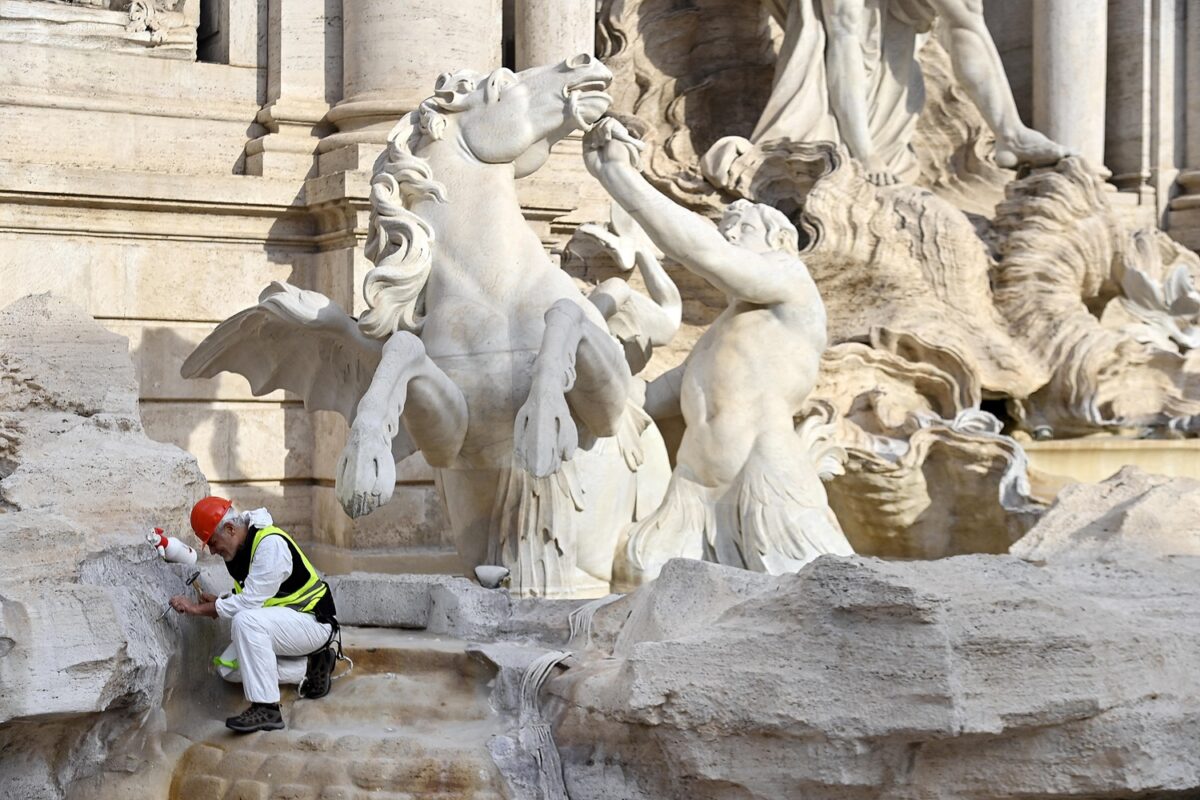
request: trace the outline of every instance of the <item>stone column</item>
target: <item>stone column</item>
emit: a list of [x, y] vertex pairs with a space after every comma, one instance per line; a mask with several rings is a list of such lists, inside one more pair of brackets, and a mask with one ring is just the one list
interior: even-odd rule
[[1186, 123], [1186, 162], [1191, 181], [1195, 182], [1192, 186], [1195, 193], [1200, 193], [1200, 10], [1193, 5], [1187, 8], [1186, 27], [1186, 71], [1187, 77], [1185, 83], [1187, 94], [1185, 106], [1187, 110]]
[[1097, 168], [1104, 166], [1107, 48], [1107, 0], [1035, 0], [1033, 25], [1034, 127], [1056, 141], [1075, 149]]
[[1200, 10], [1195, 3], [1189, 3], [1186, 9], [1186, 39], [1184, 51], [1184, 68], [1185, 116], [1183, 133], [1185, 137], [1184, 158], [1184, 167], [1177, 177], [1180, 195], [1172, 200], [1167, 218], [1167, 228], [1172, 237], [1194, 250], [1200, 251]]
[[1107, 77], [1105, 153], [1108, 167], [1113, 171], [1112, 183], [1122, 190], [1142, 192], [1147, 188], [1150, 177], [1150, 141], [1153, 108], [1150, 87], [1153, 62], [1151, 0], [1108, 0], [1109, 25], [1107, 46], [1110, 66]]
[[502, 30], [501, 0], [404, 0], [353, 0], [343, 3], [343, 97], [328, 116], [338, 131], [322, 140], [321, 153], [356, 144], [382, 145], [394, 123], [432, 93], [435, 79], [440, 73], [467, 68], [485, 73], [501, 66]]
[[316, 173], [314, 156], [327, 112], [339, 93], [341, 43], [336, 30], [329, 31], [330, 24], [338, 21], [327, 16], [327, 0], [268, 0], [266, 102], [255, 119], [268, 130], [268, 134], [248, 143], [246, 147], [246, 173], [253, 175], [279, 177], [306, 177]]
[[596, 0], [516, 0], [514, 26], [516, 70], [521, 70], [531, 67], [559, 62], [579, 53], [594, 54], [596, 15]]

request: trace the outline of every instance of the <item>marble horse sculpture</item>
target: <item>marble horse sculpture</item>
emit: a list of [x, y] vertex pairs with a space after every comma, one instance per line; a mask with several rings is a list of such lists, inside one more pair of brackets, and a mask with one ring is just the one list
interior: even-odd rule
[[338, 499], [353, 518], [370, 513], [392, 497], [396, 461], [420, 450], [434, 470], [465, 568], [496, 563], [511, 569], [513, 589], [523, 594], [552, 595], [606, 591], [617, 537], [622, 527], [660, 500], [668, 469], [662, 440], [630, 392], [635, 388], [622, 349], [608, 332], [601, 314], [553, 263], [522, 215], [514, 181], [544, 164], [552, 145], [573, 131], [591, 127], [608, 109], [609, 69], [588, 55], [578, 55], [556, 65], [513, 71], [446, 73], [438, 78], [434, 93], [395, 127], [373, 174], [367, 255], [376, 266], [365, 276], [364, 295], [369, 308], [357, 322], [319, 294], [276, 283], [265, 291], [257, 305], [224, 321], [183, 364], [184, 377], [210, 377], [225, 369], [248, 377], [256, 394], [283, 387], [303, 396], [307, 408], [339, 410], [350, 423], [350, 433], [337, 468]]

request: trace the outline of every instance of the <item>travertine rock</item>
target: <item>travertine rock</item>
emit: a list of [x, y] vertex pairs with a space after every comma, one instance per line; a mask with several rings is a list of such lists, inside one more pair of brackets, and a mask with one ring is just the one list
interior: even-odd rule
[[[555, 736], [562, 753], [567, 788], [573, 800], [596, 798], [854, 798], [858, 800], [1131, 797], [1151, 792], [1184, 796], [1200, 788], [1200, 758], [1192, 744], [1200, 731], [1200, 683], [1194, 666], [1200, 655], [1200, 599], [1194, 578], [1200, 559], [1179, 557], [1131, 567], [1088, 563], [1044, 569], [1007, 556], [966, 556], [931, 562], [885, 562], [858, 557], [822, 557], [794, 576], [737, 575], [742, 585], [730, 592], [731, 570], [698, 562], [670, 561], [657, 581], [596, 614], [627, 616], [616, 658], [597, 658], [551, 680], [547, 690], [558, 699]], [[717, 597], [706, 603], [672, 602], [670, 598]]]
[[[80, 310], [48, 295], [24, 298], [0, 312], [0, 528], [4, 567], [0, 574], [0, 796], [60, 798], [74, 781], [87, 777], [118, 756], [111, 747], [126, 734], [148, 725], [150, 711], [161, 708], [169, 679], [180, 674], [181, 664], [167, 668], [180, 642], [181, 628], [173, 618], [158, 620], [169, 595], [183, 592], [183, 568], [165, 566], [139, 536], [155, 524], [173, 531], [186, 530], [189, 506], [208, 489], [193, 457], [175, 447], [151, 441], [143, 434], [137, 408], [137, 386], [125, 339], [105, 331]], [[53, 714], [55, 734], [29, 738], [29, 725]], [[126, 753], [134, 766], [149, 753]]]
[[1059, 493], [1053, 506], [1029, 533], [1012, 546], [1009, 553], [1031, 561], [1054, 563], [1093, 560], [1119, 564], [1170, 555], [1200, 556], [1200, 481], [1148, 474], [1131, 465], [1099, 484], [1072, 484]]

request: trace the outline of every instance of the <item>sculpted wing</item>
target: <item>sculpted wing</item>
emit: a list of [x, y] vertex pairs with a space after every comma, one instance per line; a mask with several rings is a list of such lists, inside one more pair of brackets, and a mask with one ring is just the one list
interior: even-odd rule
[[242, 311], [221, 323], [185, 361], [180, 371], [184, 378], [210, 378], [225, 370], [247, 378], [255, 397], [281, 388], [301, 396], [307, 410], [331, 410], [340, 412], [348, 422], [353, 422], [359, 400], [365, 394], [380, 360], [383, 342], [362, 335], [355, 320], [324, 295], [274, 281], [260, 296], [258, 305]]

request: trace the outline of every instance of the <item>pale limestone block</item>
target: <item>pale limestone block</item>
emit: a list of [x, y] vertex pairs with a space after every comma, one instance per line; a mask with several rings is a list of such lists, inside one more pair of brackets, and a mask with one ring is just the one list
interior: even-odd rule
[[243, 121], [201, 121], [185, 124], [172, 117], [128, 113], [128, 105], [120, 111], [99, 113], [80, 108], [38, 108], [35, 113], [27, 106], [4, 105], [0, 110], [0, 122], [16, 142], [38, 142], [37, 149], [14, 153], [22, 161], [45, 163], [47, 153], [57, 153], [53, 161], [64, 166], [121, 169], [136, 168], [152, 172], [202, 172], [233, 173], [241, 156], [244, 133], [254, 113], [249, 107]]
[[1111, 478], [1125, 466], [1135, 464], [1141, 469], [1156, 475], [1185, 478], [1200, 479], [1200, 442], [1195, 439], [1134, 439], [1120, 436], [1079, 438], [1023, 442], [1022, 447], [1028, 455], [1031, 469], [1057, 480], [1069, 483], [1097, 483]]
[[158, 0], [134, 0], [117, 6], [95, 0], [66, 3], [48, 3], [37, 0], [4, 0], [0, 5], [0, 39], [55, 48], [75, 48], [86, 51], [123, 52], [134, 56], [191, 61], [195, 59], [200, 0], [181, 0], [168, 4]]
[[[228, 175], [236, 171], [240, 148], [258, 105], [257, 79], [253, 71], [217, 65], [189, 64], [110, 53], [96, 53], [0, 43], [0, 100], [7, 129], [13, 134], [6, 162], [44, 163], [49, 159], [60, 168], [76, 166], [172, 173], [203, 173]], [[98, 64], [103, 64], [104, 83], [96, 84]]]
[[287, 2], [268, 0], [268, 23], [272, 34], [269, 38], [267, 92], [268, 102], [286, 98], [300, 100], [323, 101], [327, 100], [326, 35], [326, 0], [291, 0]]
[[[231, 118], [230, 111], [256, 106], [257, 78], [251, 71], [214, 64], [202, 64], [143, 58], [117, 53], [100, 53], [0, 42], [0, 82], [6, 102], [38, 99], [40, 90], [58, 97], [57, 107], [69, 107], [72, 103], [99, 102], [106, 97], [118, 98], [125, 103], [127, 112], [152, 114], [159, 112], [180, 114], [183, 109], [206, 110], [204, 117], [216, 119]], [[102, 64], [106, 81], [97, 83], [97, 66]]]
[[313, 479], [330, 482], [336, 481], [338, 460], [347, 438], [349, 428], [344, 416], [334, 411], [313, 411], [311, 423], [314, 437], [312, 463]]
[[309, 417], [299, 404], [218, 402], [202, 403], [149, 402], [142, 403], [142, 415], [148, 436], [159, 441], [174, 443], [192, 453], [205, 473], [220, 477], [223, 481], [308, 479], [311, 475], [311, 455], [312, 429]]
[[126, 640], [109, 587], [63, 585], [50, 590], [22, 590], [4, 584], [2, 637], [15, 645], [0, 660], [0, 683], [21, 691], [6, 691], [0, 704], [0, 724], [16, 718], [55, 714], [103, 711], [113, 698], [108, 687]]
[[[196, 672], [198, 658], [181, 649], [181, 627], [158, 621], [169, 595], [185, 592], [182, 570], [165, 565], [141, 538], [152, 525], [176, 531], [188, 525], [188, 510], [209, 488], [192, 457], [177, 448], [147, 439], [137, 414], [135, 376], [124, 339], [103, 329], [79, 309], [46, 295], [24, 298], [0, 311], [0, 546], [6, 554], [0, 584], [0, 795], [41, 797], [49, 784], [71, 792], [77, 776], [95, 775], [110, 757], [124, 769], [139, 770], [151, 756], [127, 744], [140, 735], [154, 737], [163, 730], [163, 703], [175, 680]], [[207, 635], [197, 635], [195, 655], [208, 648]], [[38, 785], [36, 775], [57, 776]]]
[[[5, 412], [0, 428], [0, 479], [0, 506], [20, 513], [0, 515], [0, 520], [16, 523], [24, 513], [53, 513], [56, 517], [83, 519], [110, 532], [135, 530], [157, 518], [166, 524], [186, 520], [186, 498], [203, 492], [203, 480], [192, 457], [167, 444], [153, 441], [144, 435], [135, 400], [137, 390], [125, 340], [106, 331], [61, 299], [44, 295], [20, 300], [0, 313], [0, 350], [4, 380], [0, 405]], [[107, 500], [99, 505], [92, 493], [103, 486]], [[117, 471], [112, 464], [126, 465]]]
[[[208, 175], [150, 173], [133, 169], [93, 170], [62, 165], [49, 172], [44, 166], [0, 161], [0, 175], [7, 192], [19, 193], [22, 188], [35, 186], [50, 195], [80, 195], [76, 205], [96, 214], [106, 210], [119, 210], [131, 215], [128, 232], [170, 235], [170, 228], [156, 227], [152, 220], [157, 216], [161, 227], [164, 220], [183, 229], [175, 231], [193, 238], [206, 231], [213, 238], [270, 240], [273, 230], [282, 239], [296, 239], [311, 233], [310, 222], [297, 213], [304, 203], [303, 194], [298, 195], [295, 180], [244, 177], [225, 173]], [[29, 196], [27, 202], [37, 205], [39, 197]], [[260, 217], [267, 210], [274, 216], [265, 220]], [[154, 213], [146, 216], [135, 216], [138, 211]], [[104, 228], [105, 233], [117, 228]]]
[[[51, 291], [85, 307], [93, 316], [118, 318], [216, 321], [245, 307], [249, 298], [257, 297], [264, 281], [290, 279], [296, 269], [289, 263], [271, 262], [260, 244], [207, 243], [187, 249], [189, 259], [181, 264], [179, 244], [173, 242], [111, 239], [61, 238], [49, 242], [43, 238], [4, 234], [0, 238], [0, 302], [8, 303], [24, 293]], [[44, 269], [30, 269], [31, 264], [48, 264]], [[163, 269], [166, 264], [176, 265], [174, 269]]]

